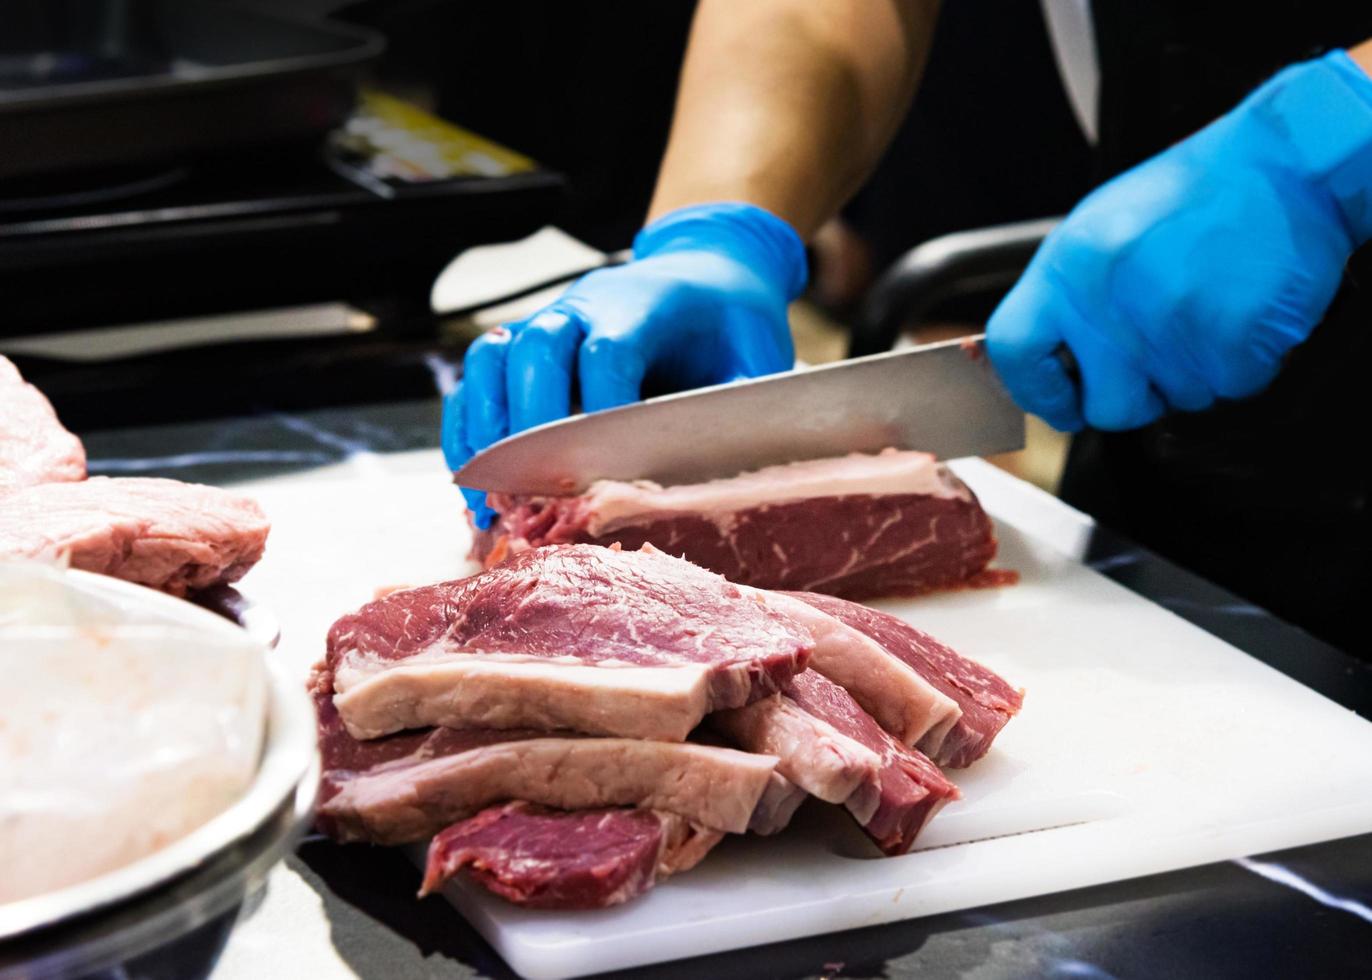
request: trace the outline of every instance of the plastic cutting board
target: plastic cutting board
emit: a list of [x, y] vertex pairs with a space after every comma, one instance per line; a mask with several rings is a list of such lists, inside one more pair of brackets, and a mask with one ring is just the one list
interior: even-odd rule
[[[953, 776], [966, 797], [940, 812], [909, 856], [880, 859], [840, 809], [809, 803], [779, 838], [729, 838], [696, 869], [617, 909], [579, 913], [526, 912], [459, 882], [446, 895], [516, 971], [532, 978], [569, 977], [966, 908], [1336, 838], [1372, 829], [1372, 724], [1082, 565], [1079, 556], [1091, 522], [1054, 499], [979, 460], [954, 464], [996, 519], [1003, 547], [999, 564], [1022, 572], [1018, 586], [878, 604], [1002, 673], [1028, 692], [1022, 714], [1005, 729], [988, 758]], [[277, 608], [283, 621], [282, 652], [302, 674], [319, 655], [331, 619], [368, 600], [375, 586], [423, 583], [466, 573], [467, 530], [436, 452], [357, 459], [322, 475], [241, 485], [258, 497], [276, 524], [266, 559], [245, 581], [243, 590]]]

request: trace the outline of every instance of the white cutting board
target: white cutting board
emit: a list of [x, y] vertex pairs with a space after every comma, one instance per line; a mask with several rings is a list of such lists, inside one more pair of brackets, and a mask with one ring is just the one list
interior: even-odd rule
[[[1090, 520], [1030, 486], [976, 459], [955, 464], [996, 519], [1002, 545], [1000, 564], [1022, 574], [1018, 586], [878, 604], [991, 667], [1028, 692], [1022, 714], [1006, 727], [988, 758], [953, 776], [965, 797], [938, 814], [911, 855], [880, 859], [840, 810], [809, 803], [788, 831], [776, 838], [730, 838], [698, 867], [619, 909], [582, 913], [526, 912], [458, 882], [446, 894], [517, 972], [533, 978], [568, 977], [938, 913], [1330, 839], [1372, 829], [1372, 724], [1083, 566], [1079, 560]], [[303, 673], [320, 654], [329, 622], [367, 599], [376, 585], [427, 582], [466, 573], [467, 527], [436, 451], [359, 459], [321, 473], [242, 486], [257, 495], [275, 523], [267, 559], [243, 583], [244, 591], [277, 609], [283, 624], [282, 653]]]

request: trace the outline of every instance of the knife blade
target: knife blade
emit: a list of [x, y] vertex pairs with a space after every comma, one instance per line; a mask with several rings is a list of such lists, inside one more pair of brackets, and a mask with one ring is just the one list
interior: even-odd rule
[[984, 334], [653, 398], [620, 408], [573, 416], [513, 434], [478, 453], [455, 474], [458, 485], [481, 490], [544, 495], [578, 493], [598, 479], [648, 480], [670, 486], [732, 476], [764, 466], [894, 448], [924, 450], [946, 459], [1011, 451], [1024, 447], [1025, 417], [1003, 389], [984, 352]]

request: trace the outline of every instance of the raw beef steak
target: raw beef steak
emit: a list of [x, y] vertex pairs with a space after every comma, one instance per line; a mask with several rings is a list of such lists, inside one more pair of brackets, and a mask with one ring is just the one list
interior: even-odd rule
[[455, 727], [565, 729], [600, 735], [682, 741], [709, 711], [745, 705], [777, 690], [780, 683], [804, 667], [812, 647], [806, 631], [725, 579], [648, 547], [638, 551], [579, 545], [533, 549], [472, 578], [393, 593], [336, 622], [329, 635], [327, 654], [339, 712], [354, 737], [371, 738], [406, 729], [440, 725]]
[[768, 836], [778, 833], [788, 826], [793, 815], [809, 794], [802, 788], [789, 781], [778, 772], [774, 771], [750, 819], [748, 831], [759, 836]]
[[563, 809], [633, 806], [675, 813], [703, 827], [726, 832], [743, 833], [755, 822], [774, 823], [780, 810], [794, 801], [791, 790], [773, 777], [777, 758], [706, 745], [487, 729], [465, 730], [437, 728], [360, 742], [347, 733], [330, 698], [327, 671], [319, 671], [313, 682], [323, 769], [318, 826], [336, 840], [396, 844], [422, 840], [455, 821], [467, 819], [490, 805], [516, 799]]
[[666, 488], [647, 482], [600, 481], [580, 496], [523, 498], [491, 493], [487, 501], [500, 515], [490, 532], [477, 532], [473, 556], [489, 565], [526, 548], [559, 543], [620, 543], [629, 550], [647, 543], [726, 576], [731, 581], [763, 588], [816, 591], [855, 598], [917, 594], [936, 589], [1007, 581], [1007, 573], [985, 572], [997, 549], [992, 524], [970, 490], [931, 455], [916, 452], [888, 452], [770, 467], [729, 479]]
[[547, 909], [595, 909], [619, 904], [646, 892], [660, 879], [695, 866], [722, 837], [719, 832], [699, 828], [676, 814], [640, 809], [553, 810], [519, 801], [491, 808], [441, 831], [430, 844], [421, 896], [436, 890], [465, 867], [473, 879], [490, 891], [518, 905]]
[[165, 479], [96, 477], [80, 482], [38, 484], [6, 493], [0, 506], [0, 558], [68, 558], [72, 567], [109, 575], [176, 594], [238, 579], [261, 558], [270, 526], [256, 502], [221, 489]]
[[712, 722], [745, 749], [779, 756], [778, 771], [799, 786], [827, 802], [843, 804], [883, 852], [893, 855], [907, 853], [920, 831], [944, 804], [960, 794], [925, 755], [901, 744], [879, 726], [844, 689], [811, 670], [790, 679], [779, 695], [758, 703], [712, 716]]
[[803, 596], [758, 590], [758, 597], [772, 608], [806, 628], [814, 644], [809, 667], [848, 690], [879, 723], [905, 745], [914, 745], [926, 738], [936, 742], [959, 721], [961, 710], [957, 702], [929, 681], [921, 673], [860, 630], [804, 601]]
[[0, 492], [42, 483], [80, 481], [86, 477], [86, 456], [81, 442], [61, 425], [47, 398], [33, 386], [26, 383], [10, 361], [0, 355]]
[[[933, 728], [913, 743], [942, 766], [963, 768], [985, 755], [999, 731], [1021, 708], [1024, 696], [993, 671], [959, 654], [896, 617], [856, 603], [817, 594], [793, 594], [797, 598], [870, 638], [891, 656], [918, 672], [926, 681], [956, 703], [960, 711], [952, 724]], [[850, 685], [830, 673], [831, 677], [845, 684], [858, 701], [873, 710], [864, 698], [864, 686]], [[828, 674], [817, 660], [815, 667]]]

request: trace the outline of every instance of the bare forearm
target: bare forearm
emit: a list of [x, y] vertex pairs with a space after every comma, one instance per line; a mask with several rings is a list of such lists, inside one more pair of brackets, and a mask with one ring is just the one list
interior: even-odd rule
[[838, 209], [874, 166], [907, 108], [923, 65], [937, 12], [937, 0], [701, 0], [681, 81], [673, 127], [649, 217], [691, 204], [719, 200], [747, 201], [785, 218], [806, 238]]
[[1366, 72], [1372, 77], [1372, 39], [1370, 39], [1349, 50], [1349, 54], [1353, 61], [1359, 65]]

